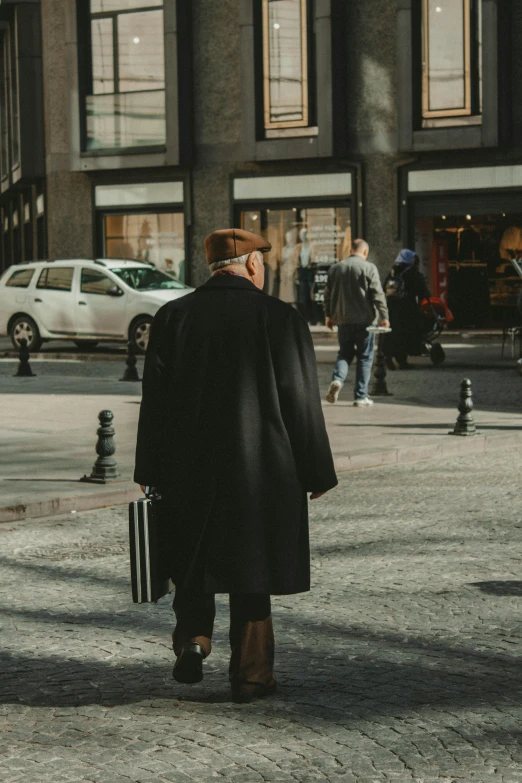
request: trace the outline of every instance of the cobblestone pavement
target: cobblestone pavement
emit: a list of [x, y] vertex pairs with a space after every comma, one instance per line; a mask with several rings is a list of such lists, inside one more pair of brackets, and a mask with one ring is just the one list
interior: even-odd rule
[[129, 599], [125, 507], [1, 526], [2, 675], [0, 680], [2, 780], [23, 783], [85, 780], [95, 783], [222, 781], [249, 783], [268, 781], [352, 783], [407, 783], [518, 783], [522, 782], [520, 655], [520, 542], [522, 527], [518, 470], [522, 453], [498, 454], [456, 459], [444, 464], [422, 463], [355, 473], [343, 478], [339, 487], [311, 506], [313, 591], [305, 595], [274, 598], [279, 690], [275, 697], [246, 706], [230, 702], [227, 679], [227, 616], [225, 600], [220, 599], [213, 654], [205, 665], [205, 681], [197, 686], [179, 686], [171, 679], [172, 655], [169, 645], [171, 614], [168, 598], [154, 606], [133, 606]]

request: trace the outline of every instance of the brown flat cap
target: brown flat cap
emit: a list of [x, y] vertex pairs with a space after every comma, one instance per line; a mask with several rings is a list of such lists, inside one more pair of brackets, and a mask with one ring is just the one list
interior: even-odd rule
[[213, 232], [205, 238], [204, 243], [207, 263], [210, 264], [251, 253], [257, 250], [265, 253], [271, 249], [271, 244], [262, 237], [254, 233], [239, 229], [222, 229]]

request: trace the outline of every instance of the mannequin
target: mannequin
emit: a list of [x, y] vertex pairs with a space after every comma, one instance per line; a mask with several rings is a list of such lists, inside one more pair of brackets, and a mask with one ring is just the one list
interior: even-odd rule
[[312, 289], [314, 274], [312, 267], [312, 246], [308, 239], [308, 232], [306, 228], [302, 228], [299, 233], [300, 243], [297, 247], [298, 270], [298, 281], [299, 285], [298, 294], [298, 306], [301, 312], [308, 322], [312, 322], [313, 309], [312, 294]]
[[280, 280], [279, 297], [281, 300], [291, 304], [295, 304], [296, 298], [295, 290], [296, 268], [296, 251], [297, 229], [293, 228], [285, 232], [285, 239], [286, 243], [283, 250], [280, 268]]

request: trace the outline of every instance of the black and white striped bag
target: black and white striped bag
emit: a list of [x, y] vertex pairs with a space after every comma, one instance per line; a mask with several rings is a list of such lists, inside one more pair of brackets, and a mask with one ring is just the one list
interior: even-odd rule
[[158, 503], [161, 499], [157, 494], [151, 494], [147, 486], [146, 497], [129, 503], [129, 533], [132, 594], [134, 603], [148, 603], [155, 602], [175, 588], [170, 579], [166, 579], [162, 573], [160, 556]]

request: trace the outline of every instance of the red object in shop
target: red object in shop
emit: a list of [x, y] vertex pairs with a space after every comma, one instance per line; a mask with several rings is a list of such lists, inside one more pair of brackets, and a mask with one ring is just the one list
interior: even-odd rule
[[449, 269], [449, 265], [448, 240], [436, 237], [433, 244], [433, 285], [432, 285], [434, 296], [439, 297], [446, 306], [448, 299]]

